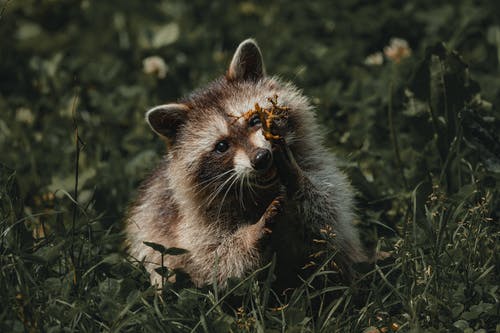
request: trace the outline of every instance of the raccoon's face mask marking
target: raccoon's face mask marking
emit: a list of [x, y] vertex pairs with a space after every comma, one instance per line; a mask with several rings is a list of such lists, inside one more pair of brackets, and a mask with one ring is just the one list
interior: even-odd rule
[[229, 148], [229, 144], [227, 140], [222, 140], [218, 142], [215, 147], [215, 151], [217, 151], [219, 153], [223, 153], [227, 151], [230, 147]]
[[[226, 123], [228, 134], [213, 135], [209, 144], [210, 138], [205, 130], [198, 138], [193, 140], [192, 160], [196, 161], [196, 167], [192, 169], [192, 173], [196, 175], [191, 186], [195, 190], [202, 205], [206, 207], [219, 207], [229, 202], [233, 204], [237, 201], [244, 208], [250, 203], [256, 202], [260, 196], [259, 191], [267, 191], [278, 185], [278, 179], [269, 142], [263, 138], [261, 126], [257, 121], [249, 119], [248, 123], [243, 124], [232, 122], [229, 116]], [[203, 152], [194, 150], [195, 141], [198, 145], [201, 141], [207, 143]], [[205, 126], [214, 127], [207, 122]]]
[[233, 162], [236, 173], [240, 175], [239, 177], [244, 178], [247, 187], [251, 187], [256, 186], [260, 188], [266, 188], [276, 184], [277, 180], [276, 173], [276, 169], [273, 162], [273, 156], [270, 143], [264, 137], [260, 123], [250, 118], [247, 124], [243, 124], [243, 130], [240, 131], [239, 140], [239, 145], [234, 156]]

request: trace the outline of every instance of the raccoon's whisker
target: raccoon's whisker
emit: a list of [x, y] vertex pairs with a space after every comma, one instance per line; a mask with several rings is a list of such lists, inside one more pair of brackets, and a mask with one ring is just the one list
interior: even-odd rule
[[240, 206], [244, 209], [245, 209], [244, 200], [244, 183], [246, 175], [247, 174], [243, 174], [243, 175], [239, 177], [239, 198]]
[[[223, 183], [217, 187], [215, 191], [207, 198], [206, 203], [205, 205], [208, 206], [212, 203], [215, 198], [221, 193], [225, 186], [233, 180], [237, 179], [237, 173], [233, 173]], [[234, 169], [231, 170], [234, 171]], [[230, 185], [229, 188], [231, 187]]]
[[[200, 206], [206, 205], [208, 206], [217, 196], [223, 189], [225, 185], [229, 182], [234, 175], [234, 174], [228, 177], [222, 184], [217, 186], [213, 192], [204, 200]], [[234, 169], [232, 169], [227, 171], [222, 174], [212, 178], [210, 182], [202, 188], [195, 192], [196, 194], [200, 192], [209, 186], [213, 184], [219, 179], [224, 176], [234, 171]]]
[[255, 205], [257, 205], [257, 203], [255, 199], [257, 196], [257, 194], [250, 179], [251, 178], [250, 174], [247, 174], [245, 178], [246, 184], [246, 185], [249, 189], [249, 193], [252, 200]]
[[228, 193], [236, 182], [239, 180], [238, 174], [236, 172], [235, 174], [231, 176], [235, 176], [233, 180], [224, 194], [224, 195], [221, 202], [216, 219], [216, 221], [218, 220], [226, 197]]
[[224, 189], [225, 185], [229, 183], [232, 179], [234, 175], [232, 175], [227, 179], [220, 185], [216, 188], [212, 194], [208, 196], [204, 203], [207, 206], [209, 206], [221, 192]]
[[243, 177], [241, 176], [239, 177], [238, 178], [238, 183], [235, 189], [236, 198], [238, 199], [238, 204], [239, 202], [240, 207], [243, 207], [242, 202], [242, 182], [241, 182]]
[[242, 181], [242, 186], [244, 186], [244, 188], [248, 188], [248, 191], [247, 191], [250, 197], [251, 197], [252, 194], [248, 185], [248, 173], [246, 173], [243, 178]]
[[[193, 186], [192, 187], [191, 189], [193, 190], [197, 189], [195, 192], [195, 194], [197, 194], [205, 189], [211, 185], [217, 180], [234, 171], [235, 170], [231, 169], [230, 170], [223, 172], [223, 173], [210, 178], [200, 183]], [[198, 188], [203, 185], [205, 185], [201, 188]]]

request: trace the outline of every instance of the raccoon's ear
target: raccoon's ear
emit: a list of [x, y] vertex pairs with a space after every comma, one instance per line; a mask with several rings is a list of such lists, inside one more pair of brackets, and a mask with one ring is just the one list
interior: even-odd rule
[[170, 141], [173, 141], [176, 135], [178, 129], [186, 120], [189, 109], [188, 105], [173, 103], [157, 106], [149, 110], [146, 114], [146, 120], [154, 132]]
[[234, 54], [226, 77], [230, 80], [251, 80], [256, 81], [264, 76], [265, 76], [265, 69], [261, 52], [255, 40], [251, 39], [245, 39], [238, 47]]

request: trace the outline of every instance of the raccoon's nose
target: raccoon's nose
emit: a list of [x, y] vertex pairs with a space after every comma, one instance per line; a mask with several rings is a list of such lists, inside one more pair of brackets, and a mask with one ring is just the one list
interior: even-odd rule
[[260, 171], [264, 171], [268, 169], [270, 166], [272, 161], [272, 157], [271, 152], [267, 149], [258, 149], [254, 156], [253, 160], [252, 161], [252, 167], [256, 170]]

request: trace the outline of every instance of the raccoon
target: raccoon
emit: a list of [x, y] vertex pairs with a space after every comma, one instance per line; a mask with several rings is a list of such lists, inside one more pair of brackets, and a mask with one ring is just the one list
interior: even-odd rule
[[[229, 278], [240, 278], [260, 267], [275, 254], [277, 259], [276, 276], [285, 280], [297, 276], [304, 265], [311, 261], [311, 254], [318, 251], [318, 245], [338, 251], [337, 259], [347, 266], [367, 259], [354, 224], [353, 191], [345, 175], [338, 169], [335, 156], [326, 149], [310, 101], [293, 84], [266, 74], [261, 51], [254, 39], [247, 39], [238, 46], [226, 74], [177, 102], [154, 107], [146, 113], [146, 120], [154, 132], [167, 141], [168, 150], [158, 167], [143, 184], [136, 200], [131, 206], [126, 221], [126, 236], [129, 255], [144, 262], [154, 284], [160, 284], [162, 277], [154, 270], [162, 264], [169, 268], [186, 272], [196, 287], [216, 283], [223, 287]], [[282, 139], [278, 142], [266, 139], [259, 116], [243, 117], [256, 105], [268, 105], [270, 96], [276, 96], [279, 104], [287, 107], [288, 112], [286, 120], [277, 122], [277, 131]], [[145, 245], [144, 241], [187, 250], [183, 255], [161, 257], [160, 253]]]

